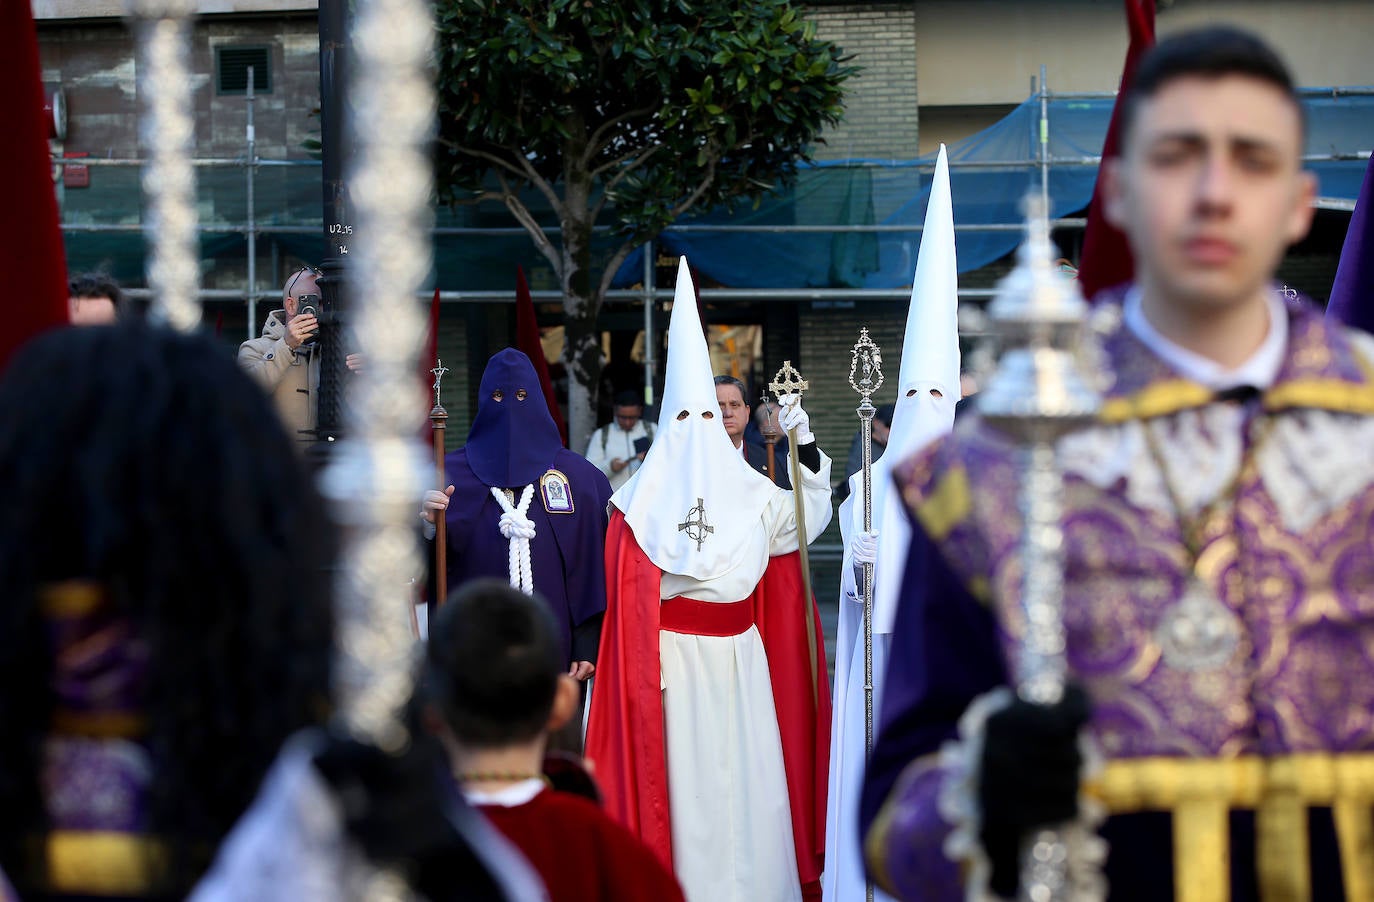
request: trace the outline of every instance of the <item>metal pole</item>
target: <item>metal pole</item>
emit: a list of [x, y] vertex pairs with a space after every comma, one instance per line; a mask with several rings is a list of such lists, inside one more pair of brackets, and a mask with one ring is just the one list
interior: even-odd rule
[[[861, 402], [856, 411], [861, 421], [862, 449], [862, 476], [863, 532], [872, 532], [872, 423], [876, 410], [870, 396], [880, 388], [884, 380], [881, 365], [881, 350], [870, 337], [867, 328], [863, 327], [858, 341], [852, 350], [849, 380], [851, 387], [861, 395]], [[874, 562], [863, 562], [862, 573], [864, 653], [865, 735], [865, 762], [871, 758], [874, 740], [873, 619]], [[874, 884], [866, 878], [866, 901], [872, 902], [874, 895]]]
[[246, 176], [247, 251], [247, 294], [249, 301], [249, 314], [247, 328], [249, 341], [253, 336], [256, 314], [256, 247], [257, 229], [255, 211], [255, 182], [257, 161], [255, 135], [255, 69], [250, 66], [247, 71], [246, 116], [247, 169]]
[[344, 290], [345, 262], [353, 237], [344, 172], [348, 146], [345, 142], [345, 91], [348, 86], [349, 17], [347, 0], [321, 0], [319, 7], [321, 135], [321, 164], [325, 258], [320, 262], [324, 274], [318, 279], [321, 295], [319, 338], [321, 361], [317, 399], [317, 436], [323, 442], [335, 441], [342, 433], [342, 399], [345, 375], [343, 339], [348, 316]]
[[1039, 84], [1040, 90], [1039, 154], [1041, 172], [1041, 199], [1047, 216], [1050, 208], [1049, 201], [1049, 182], [1050, 172], [1049, 149], [1049, 127], [1048, 110], [1049, 96], [1047, 84], [1047, 68], [1043, 62], [1040, 66]]
[[[1080, 369], [1077, 358], [1087, 307], [1076, 287], [1053, 271], [1054, 254], [1043, 194], [1031, 193], [1027, 199], [1028, 239], [1020, 249], [1017, 269], [1002, 281], [987, 314], [997, 324], [1005, 348], [987, 388], [979, 396], [978, 407], [985, 422], [1027, 445], [1026, 465], [1019, 492], [1019, 507], [1022, 517], [1020, 603], [1027, 624], [1013, 666], [1018, 696], [1034, 704], [1053, 705], [1061, 699], [1068, 671], [1063, 611], [1064, 557], [1062, 524], [1063, 482], [1055, 457], [1058, 438], [1093, 421], [1101, 400]], [[1100, 879], [1085, 863], [1072, 860], [1073, 837], [1090, 829], [1080, 821], [1041, 828], [1023, 839], [1021, 898], [1036, 901], [1102, 899]]]
[[648, 240], [644, 246], [643, 284], [644, 324], [644, 377], [645, 381], [644, 400], [646, 408], [652, 408], [654, 404], [655, 358], [654, 314], [655, 298], [655, 273], [654, 258], [655, 250], [653, 242]]

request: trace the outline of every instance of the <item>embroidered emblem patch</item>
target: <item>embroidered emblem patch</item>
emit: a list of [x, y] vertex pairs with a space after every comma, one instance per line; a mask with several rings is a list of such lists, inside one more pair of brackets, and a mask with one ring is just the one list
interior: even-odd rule
[[552, 514], [558, 513], [567, 514], [574, 513], [574, 504], [568, 479], [560, 470], [550, 469], [540, 478], [540, 492], [543, 505], [547, 513]]

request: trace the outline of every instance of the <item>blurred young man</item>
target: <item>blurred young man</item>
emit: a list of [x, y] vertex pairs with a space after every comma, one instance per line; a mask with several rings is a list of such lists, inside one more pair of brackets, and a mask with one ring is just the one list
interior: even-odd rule
[[480, 579], [467, 584], [438, 615], [427, 648], [424, 718], [443, 740], [464, 795], [527, 857], [545, 882], [551, 902], [610, 902], [648, 899], [681, 902], [683, 893], [670, 872], [640, 840], [614, 821], [591, 800], [549, 787], [543, 768], [548, 739], [579, 711], [578, 685], [563, 667], [557, 632], [545, 606], [496, 579]]
[[[1289, 74], [1274, 52], [1251, 34], [1213, 27], [1163, 40], [1142, 60], [1124, 111], [1121, 157], [1104, 162], [1108, 217], [1128, 235], [1139, 281], [1117, 296], [1101, 298], [1103, 357], [1112, 378], [1099, 421], [1058, 445], [1065, 485], [1063, 590], [1070, 688], [1061, 705], [1042, 707], [1011, 700], [1005, 690], [1023, 626], [1016, 448], [974, 416], [896, 473], [915, 527], [893, 638], [879, 741], [867, 774], [862, 816], [871, 875], [901, 898], [959, 899], [961, 866], [941, 849], [957, 847], [1001, 896], [1016, 894], [1019, 850], [1030, 830], [1071, 819], [1079, 809], [1079, 729], [1083, 726], [1108, 759], [1100, 790], [1108, 804], [1106, 876], [1114, 899], [1167, 899], [1185, 889], [1206, 898], [1360, 898], [1374, 887], [1368, 856], [1371, 798], [1350, 790], [1325, 791], [1317, 773], [1374, 774], [1374, 572], [1365, 564], [1374, 535], [1374, 346], [1368, 336], [1331, 325], [1310, 309], [1286, 309], [1271, 280], [1286, 247], [1303, 238], [1311, 221], [1314, 180], [1302, 167], [1304, 117]], [[1180, 785], [1218, 788], [1172, 811]], [[1112, 788], [1135, 786], [1134, 802]]]

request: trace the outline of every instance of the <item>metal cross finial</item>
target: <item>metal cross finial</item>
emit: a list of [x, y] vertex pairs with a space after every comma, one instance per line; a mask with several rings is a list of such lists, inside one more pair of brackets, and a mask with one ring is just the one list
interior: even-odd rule
[[793, 394], [799, 397], [809, 387], [809, 383], [801, 377], [800, 373], [792, 366], [790, 360], [785, 360], [782, 366], [775, 375], [774, 379], [767, 388], [780, 398], [785, 395]]
[[882, 386], [883, 380], [881, 350], [872, 340], [866, 327], [862, 327], [858, 341], [852, 349], [851, 365], [849, 379], [851, 387], [862, 396], [864, 403], [868, 402], [870, 396]]
[[436, 367], [430, 370], [431, 374], [436, 377], [432, 386], [434, 393], [434, 405], [436, 408], [441, 407], [441, 383], [443, 376], [449, 372], [449, 368], [443, 366], [441, 358], [436, 358]]

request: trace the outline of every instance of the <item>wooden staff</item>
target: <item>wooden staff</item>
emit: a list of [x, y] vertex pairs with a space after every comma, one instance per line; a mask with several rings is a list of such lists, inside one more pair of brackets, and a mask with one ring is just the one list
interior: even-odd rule
[[[436, 377], [433, 384], [434, 396], [434, 405], [429, 414], [432, 427], [433, 447], [438, 485], [441, 492], [446, 489], [445, 445], [447, 413], [441, 402], [441, 379], [449, 370], [442, 365], [441, 359], [436, 359], [436, 367], [430, 371]], [[435, 597], [431, 600], [436, 610], [446, 601], [446, 511], [438, 511], [436, 515], [435, 560]]]
[[766, 416], [765, 425], [760, 431], [767, 450], [766, 470], [769, 481], [776, 484], [775, 471], [775, 446], [779, 437], [779, 432], [775, 423], [766, 391], [761, 397], [765, 407]]

